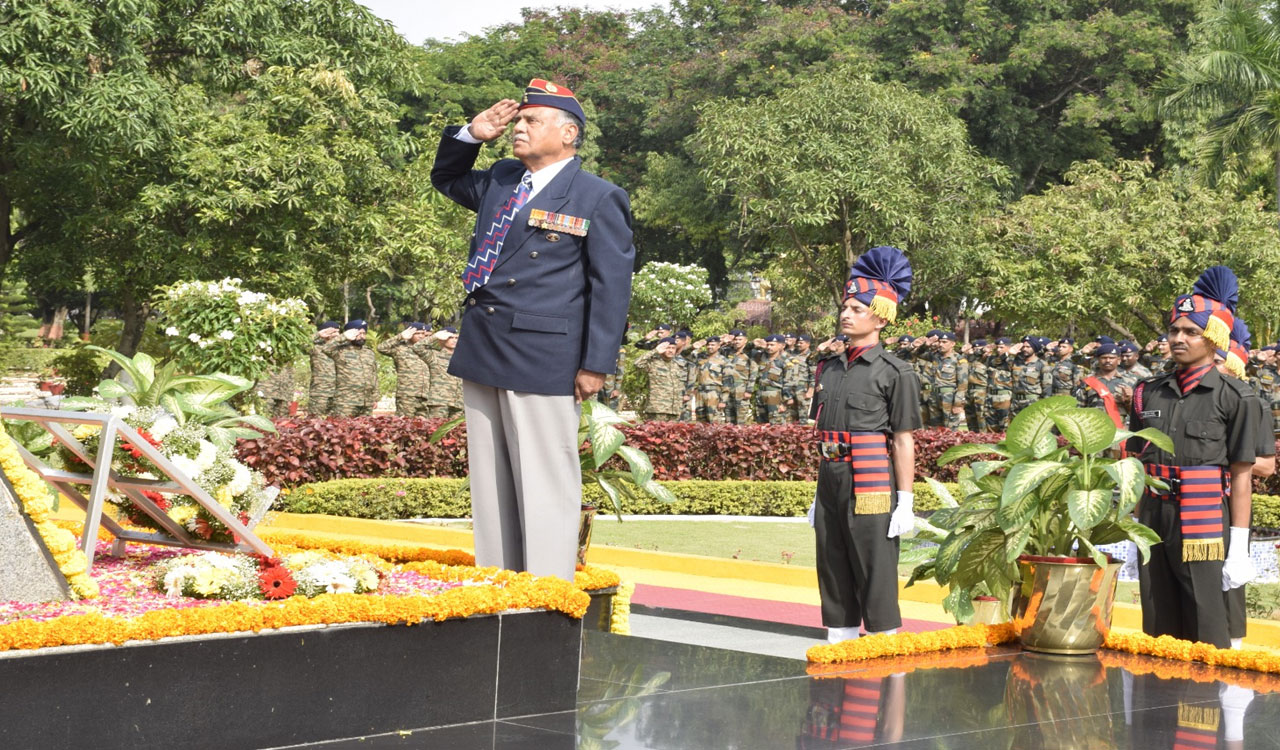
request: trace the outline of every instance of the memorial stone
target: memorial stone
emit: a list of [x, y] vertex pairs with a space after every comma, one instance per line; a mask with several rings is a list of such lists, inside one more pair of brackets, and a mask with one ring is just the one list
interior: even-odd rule
[[24, 511], [12, 485], [7, 478], [0, 474], [0, 601], [43, 602], [72, 599], [68, 585], [54, 558], [45, 545], [34, 524]]

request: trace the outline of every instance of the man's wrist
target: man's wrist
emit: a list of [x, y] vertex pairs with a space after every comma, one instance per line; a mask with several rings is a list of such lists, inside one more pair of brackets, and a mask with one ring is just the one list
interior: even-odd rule
[[470, 144], [479, 144], [483, 142], [473, 136], [470, 131], [470, 124], [468, 123], [456, 132], [453, 137], [458, 140]]

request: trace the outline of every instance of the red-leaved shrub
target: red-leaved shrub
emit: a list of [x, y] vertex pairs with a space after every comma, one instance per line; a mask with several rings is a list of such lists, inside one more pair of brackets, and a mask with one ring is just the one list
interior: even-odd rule
[[[442, 420], [380, 416], [376, 417], [278, 419], [278, 434], [238, 443], [237, 454], [248, 466], [262, 472], [269, 483], [290, 487], [305, 483], [345, 478], [396, 477], [463, 477], [467, 475], [466, 428], [461, 425], [434, 446], [427, 441]], [[623, 428], [629, 444], [649, 454], [657, 480], [815, 480], [819, 463], [813, 427], [797, 425], [718, 425], [654, 422], [644, 422]], [[933, 429], [915, 431], [916, 477], [931, 476], [943, 481], [954, 481], [958, 467], [976, 459], [972, 457], [946, 467], [938, 467], [935, 460], [949, 447], [966, 442], [997, 442], [1002, 435]]]

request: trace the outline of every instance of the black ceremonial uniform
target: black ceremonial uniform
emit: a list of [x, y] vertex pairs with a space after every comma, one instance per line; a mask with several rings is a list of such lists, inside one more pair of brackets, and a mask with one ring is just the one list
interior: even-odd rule
[[[1243, 639], [1247, 633], [1247, 615], [1245, 587], [1241, 586], [1228, 590], [1224, 595], [1226, 599], [1229, 635], [1233, 639]], [[1256, 404], [1255, 408], [1259, 415], [1259, 427], [1257, 435], [1256, 457], [1261, 458], [1270, 457], [1276, 455], [1276, 445], [1273, 432], [1268, 427], [1271, 422], [1271, 413], [1269, 408], [1264, 406], [1258, 392], [1248, 385], [1251, 395], [1250, 402]]]
[[[1181, 394], [1175, 371], [1142, 381], [1128, 423], [1133, 432], [1151, 426], [1170, 436], [1176, 450], [1173, 456], [1140, 439], [1131, 439], [1128, 448], [1147, 465], [1216, 466], [1227, 472], [1231, 463], [1251, 463], [1255, 460], [1259, 414], [1248, 389], [1239, 381], [1224, 377], [1212, 366], [1190, 393]], [[1139, 567], [1144, 633], [1155, 636], [1167, 634], [1181, 639], [1206, 642], [1225, 649], [1230, 645], [1222, 578], [1223, 560], [1183, 561], [1182, 540], [1176, 492], [1162, 498], [1148, 491], [1140, 502], [1138, 520], [1154, 530], [1164, 541], [1152, 546], [1149, 564]], [[1225, 495], [1221, 503], [1223, 544], [1229, 543], [1229, 516]]]
[[[853, 469], [850, 463], [824, 460], [819, 467], [815, 513], [818, 579], [824, 627], [855, 627], [864, 622], [867, 632], [879, 632], [901, 627], [897, 584], [898, 538], [887, 538], [891, 512], [866, 515], [853, 512]], [[879, 343], [848, 362], [849, 352], [820, 360], [810, 415], [819, 431], [882, 433], [888, 441], [894, 433], [921, 428], [919, 386], [912, 365], [886, 352]], [[890, 468], [891, 497], [896, 505], [896, 480]]]

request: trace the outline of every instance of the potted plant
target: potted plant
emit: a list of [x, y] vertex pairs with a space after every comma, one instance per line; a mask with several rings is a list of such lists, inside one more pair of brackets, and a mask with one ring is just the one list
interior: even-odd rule
[[1071, 396], [1056, 396], [1033, 403], [1013, 418], [1003, 440], [996, 444], [963, 444], [949, 449], [939, 459], [940, 466], [970, 456], [994, 454], [998, 460], [975, 461], [961, 484], [963, 497], [955, 508], [942, 508], [928, 519], [932, 525], [947, 531], [933, 559], [917, 568], [912, 579], [932, 578], [950, 589], [943, 606], [963, 622], [972, 618], [972, 600], [978, 591], [1005, 599], [1010, 597], [1014, 625], [1025, 648], [1052, 653], [1090, 653], [1100, 646], [1109, 628], [1118, 565], [1097, 548], [1115, 542], [1133, 541], [1145, 562], [1159, 536], [1130, 516], [1147, 485], [1164, 487], [1158, 480], [1148, 478], [1140, 461], [1133, 457], [1115, 457], [1117, 446], [1135, 435], [1172, 453], [1172, 442], [1164, 433], [1148, 428], [1134, 434], [1117, 428], [1104, 411], [1079, 406]]

